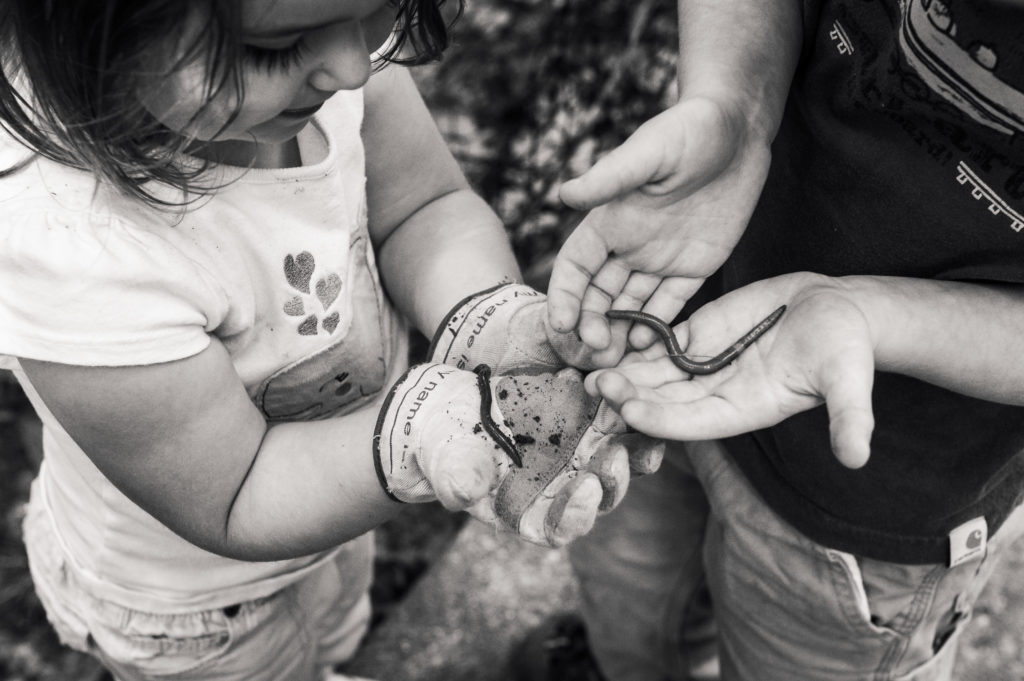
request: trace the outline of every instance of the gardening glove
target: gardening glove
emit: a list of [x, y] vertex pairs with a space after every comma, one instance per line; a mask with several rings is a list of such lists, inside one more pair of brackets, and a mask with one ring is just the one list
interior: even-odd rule
[[429, 352], [429, 361], [448, 364], [469, 370], [486, 363], [496, 375], [526, 372], [534, 373], [557, 370], [566, 366], [588, 369], [597, 368], [593, 360], [593, 351], [584, 344], [574, 332], [558, 333], [547, 323], [546, 296], [527, 285], [510, 283], [500, 285], [472, 295], [461, 301], [451, 310], [435, 333]]
[[[598, 399], [585, 395], [580, 374], [570, 369], [558, 375], [490, 377], [486, 367], [475, 373], [435, 364], [414, 366], [393, 388], [380, 412], [374, 438], [375, 465], [384, 490], [396, 500], [410, 502], [438, 500], [449, 510], [465, 509], [488, 524], [511, 531], [529, 541], [548, 546], [559, 546], [589, 531], [598, 513], [617, 504], [629, 483], [629, 460], [624, 446], [600, 447], [599, 423], [594, 421]], [[577, 451], [577, 446], [591, 427], [587, 447]], [[504, 405], [515, 416], [511, 420], [501, 412]]]
[[499, 381], [495, 403], [513, 436], [522, 465], [510, 467], [502, 477], [492, 497], [468, 509], [475, 517], [515, 533], [530, 542], [546, 546], [561, 546], [590, 530], [598, 514], [609, 511], [621, 501], [627, 490], [632, 471], [653, 472], [659, 466], [665, 444], [637, 433], [626, 434], [626, 425], [606, 402], [585, 392], [580, 372], [567, 367], [556, 373], [506, 376]]
[[[569, 366], [584, 369], [596, 368], [593, 352], [575, 333], [555, 332], [548, 322], [545, 295], [528, 286], [511, 283], [497, 286], [467, 297], [452, 309], [434, 335], [428, 356], [431, 362], [448, 364], [473, 371], [480, 365], [487, 365], [494, 374], [510, 374], [551, 372]], [[629, 448], [629, 462], [634, 475], [653, 473], [660, 465], [664, 444], [634, 432], [626, 436], [627, 429], [612, 410], [602, 404], [600, 421], [622, 427], [603, 431], [608, 434], [619, 433], [618, 444]], [[594, 446], [598, 441], [592, 439], [581, 446]]]

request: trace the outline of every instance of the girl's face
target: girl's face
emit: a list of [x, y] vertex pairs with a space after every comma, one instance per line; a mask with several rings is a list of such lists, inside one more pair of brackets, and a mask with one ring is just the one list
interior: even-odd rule
[[[244, 83], [245, 99], [239, 109], [237, 92], [228, 87], [209, 103], [205, 99], [208, 55], [201, 51], [180, 68], [165, 77], [153, 79], [153, 85], [138, 93], [144, 107], [166, 127], [196, 140], [236, 141], [275, 144], [292, 139], [308, 122], [311, 116], [335, 91], [360, 88], [371, 73], [370, 54], [382, 46], [392, 31], [396, 11], [388, 0], [240, 0], [243, 34], [244, 58], [239, 70]], [[183, 47], [191, 45], [206, 20], [196, 11], [187, 18], [181, 39], [164, 52], [171, 65], [180, 62]], [[237, 109], [237, 117], [225, 128], [230, 116]]]

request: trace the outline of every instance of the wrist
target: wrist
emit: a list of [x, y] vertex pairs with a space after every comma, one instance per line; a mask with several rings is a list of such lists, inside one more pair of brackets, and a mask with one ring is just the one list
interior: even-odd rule
[[920, 298], [922, 292], [914, 290], [914, 280], [898, 277], [853, 275], [834, 279], [836, 284], [856, 307], [865, 320], [874, 354], [876, 369], [903, 374], [916, 351], [914, 346], [915, 330], [918, 325], [918, 309], [913, 300]]
[[752, 3], [727, 0], [679, 2], [679, 52], [678, 77], [680, 100], [702, 96], [736, 106], [746, 114], [752, 142], [772, 141], [780, 123], [802, 43], [803, 23], [801, 5], [797, 2]]
[[510, 350], [510, 327], [515, 323], [514, 318], [528, 306], [538, 306], [538, 311], [542, 313], [545, 296], [531, 287], [518, 283], [505, 283], [483, 290], [460, 301], [446, 316], [434, 334], [428, 353], [429, 361], [444, 364], [471, 371], [482, 365], [488, 365], [496, 374], [505, 372], [504, 359]]
[[[420, 467], [420, 452], [424, 427], [429, 425], [428, 413], [442, 409], [448, 397], [443, 389], [450, 375], [461, 373], [457, 369], [429, 364], [413, 365], [395, 382], [379, 410], [372, 441], [372, 453], [378, 480], [386, 495], [394, 501], [406, 503], [419, 503], [435, 501], [436, 494], [424, 471]], [[459, 377], [455, 376], [452, 380], [457, 381]]]
[[677, 107], [686, 106], [686, 115], [691, 116], [694, 110], [703, 111], [704, 129], [716, 129], [722, 131], [725, 139], [733, 139], [736, 147], [760, 148], [769, 149], [781, 123], [781, 112], [757, 103], [757, 97], [742, 89], [724, 87], [722, 84], [716, 83], [701, 87], [689, 88], [679, 99]]

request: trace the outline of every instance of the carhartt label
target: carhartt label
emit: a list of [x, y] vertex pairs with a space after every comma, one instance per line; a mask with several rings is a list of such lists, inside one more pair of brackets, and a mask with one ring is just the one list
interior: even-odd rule
[[984, 517], [979, 517], [966, 522], [953, 530], [949, 533], [950, 549], [949, 567], [953, 567], [983, 556], [986, 548], [988, 530], [986, 521]]

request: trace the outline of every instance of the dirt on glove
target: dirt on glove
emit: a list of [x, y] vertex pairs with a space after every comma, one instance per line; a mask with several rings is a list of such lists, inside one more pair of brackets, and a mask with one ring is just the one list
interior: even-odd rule
[[[495, 497], [495, 511], [503, 524], [514, 531], [519, 529], [519, 522], [526, 510], [543, 494], [553, 495], [566, 482], [572, 479], [587, 462], [581, 462], [575, 452], [578, 443], [595, 418], [601, 398], [589, 396], [583, 388], [582, 375], [577, 371], [562, 371], [556, 374], [516, 375], [504, 377], [499, 383], [495, 392], [496, 403], [511, 433], [522, 460], [522, 467], [513, 466], [502, 481]], [[548, 489], [561, 476], [559, 483]]]

